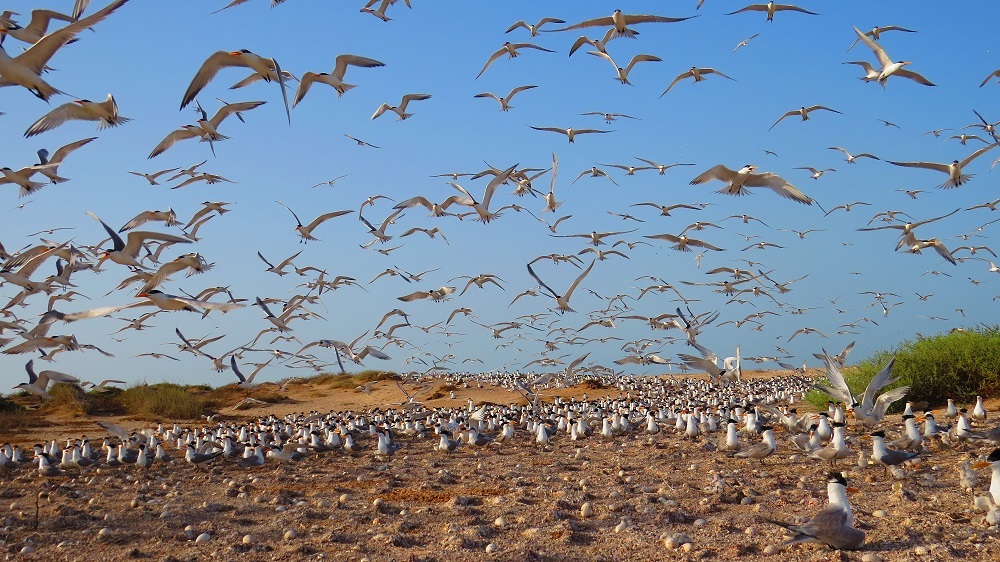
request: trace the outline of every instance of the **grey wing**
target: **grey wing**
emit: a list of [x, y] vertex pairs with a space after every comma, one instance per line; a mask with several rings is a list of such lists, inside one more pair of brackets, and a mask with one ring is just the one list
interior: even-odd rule
[[892, 371], [896, 357], [894, 355], [891, 360], [876, 374], [868, 385], [865, 391], [864, 396], [861, 402], [863, 410], [875, 406], [875, 396], [877, 392], [886, 386], [894, 382], [892, 378]]
[[885, 392], [876, 399], [872, 413], [873, 417], [877, 419], [883, 417], [889, 406], [893, 403], [903, 398], [907, 394], [911, 387], [907, 385]]

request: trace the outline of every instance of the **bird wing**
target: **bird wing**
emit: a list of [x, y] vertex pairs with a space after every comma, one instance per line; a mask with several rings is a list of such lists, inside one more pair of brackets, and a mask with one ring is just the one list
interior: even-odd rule
[[619, 67], [617, 63], [613, 59], [610, 55], [605, 52], [601, 51], [588, 51], [588, 55], [589, 54], [603, 58], [608, 61], [612, 64], [616, 71]]
[[248, 111], [267, 103], [263, 101], [250, 101], [223, 105], [209, 121], [214, 128], [218, 128], [222, 121], [232, 114]]
[[197, 129], [185, 127], [176, 130], [167, 135], [151, 152], [147, 159], [151, 159], [161, 154], [178, 142], [184, 140], [201, 136]]
[[554, 127], [541, 127], [529, 126], [533, 129], [541, 131], [546, 131], [560, 133], [565, 135], [569, 135], [566, 129], [562, 129]]
[[495, 60], [501, 56], [506, 52], [506, 48], [502, 48], [497, 51], [491, 55], [491, 56], [487, 61], [481, 71], [477, 74], [476, 79], [478, 79], [492, 64]]
[[557, 29], [552, 31], [563, 31], [593, 27], [606, 26], [610, 26], [614, 25], [612, 16], [602, 17], [588, 20], [569, 26]]
[[831, 358], [824, 349], [823, 352], [823, 359], [827, 373], [827, 377], [833, 387], [822, 385], [813, 385], [818, 389], [841, 401], [849, 404], [854, 402], [854, 399], [843, 375], [836, 366]]
[[785, 118], [791, 116], [799, 114], [799, 110], [791, 110], [782, 115], [777, 121], [776, 120], [769, 129], [769, 131], [771, 130], [779, 123]]
[[96, 139], [98, 137], [93, 137], [84, 139], [67, 144], [57, 149], [53, 155], [48, 159], [48, 163], [53, 164], [59, 164], [72, 152]]
[[736, 176], [736, 172], [728, 168], [724, 165], [720, 164], [715, 166], [704, 172], [690, 181], [690, 185], [702, 184], [712, 180], [719, 180], [729, 182]]
[[886, 392], [880, 395], [875, 401], [871, 415], [877, 419], [884, 417], [886, 411], [891, 404], [903, 398], [908, 392], [911, 386], [907, 385]]
[[31, 137], [53, 129], [71, 120], [92, 120], [93, 116], [79, 104], [74, 102], [70, 102], [59, 106], [44, 115], [33, 123], [24, 134], [25, 137]]
[[181, 110], [188, 105], [196, 96], [216, 75], [221, 68], [232, 67], [248, 67], [240, 52], [218, 51], [207, 58], [194, 76], [183, 97], [180, 107]]
[[431, 98], [432, 96], [428, 94], [407, 94], [402, 97], [401, 102], [398, 108], [400, 112], [404, 112], [409, 102], [413, 101], [417, 101], [424, 100]]
[[341, 210], [339, 211], [335, 211], [321, 215], [312, 221], [305, 229], [310, 231], [317, 227], [320, 224], [328, 220], [353, 212], [352, 210]]
[[971, 161], [996, 147], [999, 143], [994, 143], [979, 149], [960, 162], [960, 167], [964, 167], [968, 165]]
[[572, 294], [577, 287], [581, 282], [589, 273], [593, 267], [597, 260], [593, 260], [592, 262], [570, 286], [566, 291], [563, 296], [564, 300], [568, 302]]
[[[931, 169], [945, 173], [950, 173], [950, 169], [948, 165], [944, 164], [929, 162], [906, 162], [886, 161], [891, 164], [904, 167], [919, 168]], [[992, 147], [985, 147], [990, 148]]]
[[[677, 83], [683, 79], [693, 77], [693, 71], [689, 70], [678, 75], [668, 86], [661, 95], [660, 98], [664, 95]], [[655, 164], [650, 163], [654, 166]], [[645, 160], [643, 161], [650, 162]]]
[[490, 201], [496, 189], [501, 185], [507, 181], [510, 175], [516, 168], [517, 165], [517, 164], [498, 174], [489, 182], [484, 191], [484, 195], [482, 201], [482, 207], [488, 210]]
[[121, 251], [126, 254], [134, 257], [138, 256], [140, 249], [145, 242], [149, 240], [156, 240], [164, 242], [177, 243], [191, 243], [192, 241], [183, 237], [169, 234], [147, 231], [130, 231], [127, 237], [127, 242]]
[[756, 187], [767, 187], [771, 189], [781, 196], [810, 206], [814, 201], [792, 185], [786, 180], [776, 174], [767, 172], [762, 174], [749, 174], [744, 184], [745, 186]]
[[554, 291], [539, 278], [532, 269], [530, 262], [527, 267], [529, 274], [538, 284], [549, 292], [554, 298], [558, 298], [560, 296]]
[[854, 29], [860, 41], [861, 41], [875, 54], [878, 59], [880, 64], [883, 68], [889, 65], [893, 64], [893, 62], [882, 47], [877, 43], [862, 32], [855, 26]]
[[80, 32], [97, 24], [130, 0], [114, 0], [109, 5], [88, 17], [84, 18], [46, 35], [24, 52], [14, 58], [17, 62], [26, 66], [36, 74], [40, 75], [55, 52], [71, 40]]
[[368, 68], [386, 66], [381, 62], [370, 58], [347, 54], [341, 54], [336, 57], [334, 69], [331, 74], [337, 78], [343, 80], [348, 66], [355, 66]]
[[921, 75], [917, 73], [906, 69], [901, 68], [892, 73], [896, 76], [904, 77], [924, 85], [931, 86], [935, 86], [937, 85], [927, 79]]

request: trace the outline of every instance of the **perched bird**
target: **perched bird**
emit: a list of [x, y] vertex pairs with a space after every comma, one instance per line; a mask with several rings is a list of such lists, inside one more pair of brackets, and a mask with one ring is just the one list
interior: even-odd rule
[[54, 129], [70, 120], [98, 121], [98, 130], [119, 126], [132, 120], [129, 118], [119, 115], [117, 103], [112, 95], [109, 94], [104, 102], [94, 102], [84, 99], [77, 100], [62, 105], [47, 113], [32, 124], [23, 135], [27, 138]]
[[794, 525], [766, 518], [761, 519], [791, 531], [794, 535], [783, 543], [784, 546], [801, 542], [817, 542], [825, 544], [831, 548], [838, 549], [856, 550], [863, 546], [866, 533], [853, 527], [853, 512], [847, 497], [847, 491], [858, 491], [849, 487], [842, 473], [830, 472], [827, 482], [828, 506], [803, 525]]

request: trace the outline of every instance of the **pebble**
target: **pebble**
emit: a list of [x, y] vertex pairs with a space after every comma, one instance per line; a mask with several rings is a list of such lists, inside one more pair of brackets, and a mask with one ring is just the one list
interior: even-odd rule
[[753, 504], [753, 499], [749, 497], [743, 497], [740, 502], [743, 505], [748, 505]]
[[592, 516], [594, 511], [593, 506], [590, 502], [585, 502], [581, 507], [581, 517], [588, 518]]
[[497, 547], [495, 543], [490, 543], [485, 547], [485, 551], [488, 553], [494, 553], [497, 551]]
[[873, 511], [872, 516], [878, 518], [884, 518], [888, 515], [886, 511], [881, 509], [880, 509]]
[[773, 555], [779, 553], [780, 549], [776, 546], [774, 545], [768, 545], [763, 549], [763, 553], [766, 555]]
[[508, 524], [504, 517], [500, 516], [502, 517], [497, 517], [494, 522], [494, 526], [499, 527], [504, 527]]
[[930, 550], [926, 547], [922, 546], [918, 546], [914, 548], [914, 554], [918, 556], [926, 556], [930, 554]]
[[106, 527], [101, 529], [98, 533], [98, 538], [106, 538], [110, 536], [112, 531], [108, 528]]
[[704, 527], [707, 523], [705, 519], [698, 519], [694, 521], [693, 525], [696, 527]]
[[861, 558], [862, 562], [883, 562], [881, 557], [873, 553], [866, 553]]
[[243, 536], [242, 540], [242, 544], [246, 545], [250, 545], [253, 544], [253, 539], [251, 535], [248, 534]]
[[202, 544], [207, 543], [211, 540], [211, 535], [208, 533], [201, 533], [196, 537], [194, 542], [198, 544]]
[[293, 530], [289, 530], [284, 533], [283, 538], [287, 541], [295, 539], [297, 537], [297, 533]]
[[37, 551], [36, 550], [35, 548], [29, 545], [25, 546], [21, 549], [20, 554], [29, 555], [27, 554], [32, 554]]

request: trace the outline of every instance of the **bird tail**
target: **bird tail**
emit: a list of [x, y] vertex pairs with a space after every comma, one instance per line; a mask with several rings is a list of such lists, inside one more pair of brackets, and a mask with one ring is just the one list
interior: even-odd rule
[[101, 130], [108, 128], [115, 127], [126, 123], [131, 121], [133, 119], [127, 117], [119, 116], [115, 116], [109, 121], [103, 120], [99, 122], [98, 129]]
[[342, 96], [343, 94], [352, 89], [356, 87], [356, 85], [343, 83], [338, 89], [338, 97]]
[[616, 31], [611, 35], [610, 39], [614, 39], [622, 37], [633, 39], [635, 39], [639, 32], [627, 28], [622, 31]]
[[27, 187], [21, 187], [19, 194], [18, 196], [22, 198], [33, 193], [47, 184], [41, 182], [27, 181]]

